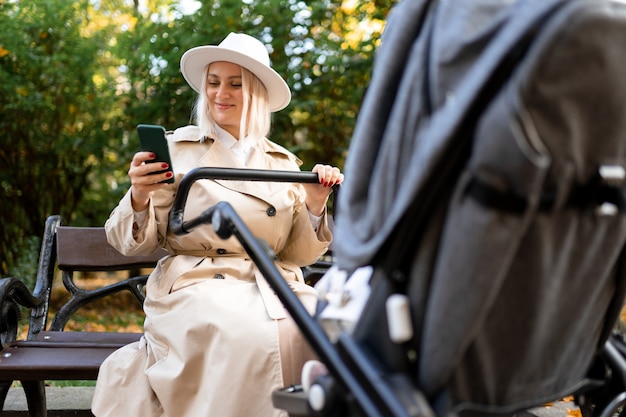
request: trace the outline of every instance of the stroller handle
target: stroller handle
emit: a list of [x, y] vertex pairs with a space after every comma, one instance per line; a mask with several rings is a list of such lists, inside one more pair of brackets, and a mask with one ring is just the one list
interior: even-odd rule
[[170, 227], [174, 234], [180, 235], [189, 233], [196, 226], [206, 223], [210, 223], [214, 208], [211, 207], [197, 217], [188, 221], [184, 221], [184, 207], [191, 187], [195, 181], [202, 179], [240, 180], [255, 181], [283, 182], [302, 183], [319, 183], [318, 174], [313, 172], [291, 171], [252, 169], [223, 168], [209, 167], [200, 167], [190, 171], [181, 179], [173, 204], [170, 214]]

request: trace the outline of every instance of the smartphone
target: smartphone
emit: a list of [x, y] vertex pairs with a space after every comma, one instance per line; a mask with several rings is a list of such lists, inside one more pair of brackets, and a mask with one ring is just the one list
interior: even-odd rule
[[[158, 125], [140, 124], [137, 127], [137, 131], [139, 136], [141, 149], [143, 151], [148, 151], [156, 154], [156, 158], [149, 163], [167, 163], [169, 167], [168, 169], [156, 172], [153, 174], [157, 174], [169, 171], [173, 172], [173, 168], [169, 151], [164, 127]], [[160, 182], [169, 183], [174, 183], [175, 179], [172, 177]]]

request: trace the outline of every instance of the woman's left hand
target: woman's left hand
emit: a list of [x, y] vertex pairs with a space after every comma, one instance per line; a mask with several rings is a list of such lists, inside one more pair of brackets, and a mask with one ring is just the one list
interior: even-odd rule
[[328, 165], [316, 164], [311, 171], [318, 173], [319, 184], [305, 183], [303, 185], [306, 191], [306, 205], [310, 213], [316, 216], [323, 214], [326, 203], [334, 185], [343, 183], [344, 175], [340, 172], [339, 168]]

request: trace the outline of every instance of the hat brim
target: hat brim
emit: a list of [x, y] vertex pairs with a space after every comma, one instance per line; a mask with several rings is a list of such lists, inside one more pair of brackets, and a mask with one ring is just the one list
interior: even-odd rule
[[237, 64], [245, 68], [257, 76], [266, 88], [268, 93], [270, 111], [275, 112], [287, 107], [291, 99], [291, 93], [287, 84], [281, 76], [271, 68], [248, 56], [235, 51], [216, 46], [200, 46], [188, 50], [182, 57], [180, 63], [181, 72], [188, 83], [196, 92], [200, 92], [206, 67], [213, 62], [224, 61]]

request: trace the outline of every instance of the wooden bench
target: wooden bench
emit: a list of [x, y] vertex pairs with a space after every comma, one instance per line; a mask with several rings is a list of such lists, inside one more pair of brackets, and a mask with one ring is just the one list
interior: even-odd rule
[[[49, 380], [96, 380], [100, 366], [104, 359], [117, 349], [140, 338], [142, 333], [64, 331], [67, 324], [79, 308], [101, 298], [120, 296], [122, 292], [130, 292], [141, 306], [145, 298], [143, 290], [148, 275], [135, 274], [141, 268], [153, 268], [158, 260], [168, 253], [164, 250], [160, 250], [149, 256], [125, 257], [107, 243], [103, 227], [71, 227], [63, 225], [60, 216], [54, 215], [47, 219], [42, 242], [35, 288], [31, 293], [21, 281], [15, 278], [0, 278], [0, 339], [3, 345], [0, 354], [0, 416], [9, 389], [14, 381], [20, 381], [26, 396], [30, 417], [47, 417], [44, 381]], [[75, 272], [115, 272], [128, 271], [127, 277], [101, 287], [90, 289], [80, 288], [75, 281]], [[53, 285], [59, 276], [69, 296], [48, 323]], [[331, 262], [320, 260], [316, 264], [303, 268], [306, 281], [312, 285], [325, 273]], [[31, 310], [26, 340], [16, 340], [21, 306]]]
[[[52, 216], [47, 219], [42, 244], [35, 288], [32, 295], [22, 282], [14, 278], [0, 278], [0, 335], [2, 343], [0, 354], [0, 411], [3, 407], [9, 389], [14, 381], [20, 381], [25, 391], [30, 417], [43, 417], [47, 415], [44, 380], [96, 380], [101, 362], [115, 350], [140, 338], [141, 333], [64, 331], [65, 326], [79, 308], [101, 298], [119, 296], [122, 291], [130, 292], [141, 306], [145, 298], [143, 290], [147, 276], [131, 274], [114, 283], [93, 289], [80, 288], [75, 281], [75, 272], [129, 271], [135, 273], [143, 268], [152, 268], [160, 258], [167, 254], [165, 250], [160, 250], [149, 256], [125, 257], [108, 244], [103, 227], [75, 227], [63, 226], [60, 216]], [[53, 284], [59, 275], [70, 297], [54, 315], [48, 327], [48, 322]], [[21, 306], [30, 309], [30, 318], [26, 339], [16, 341]]]

